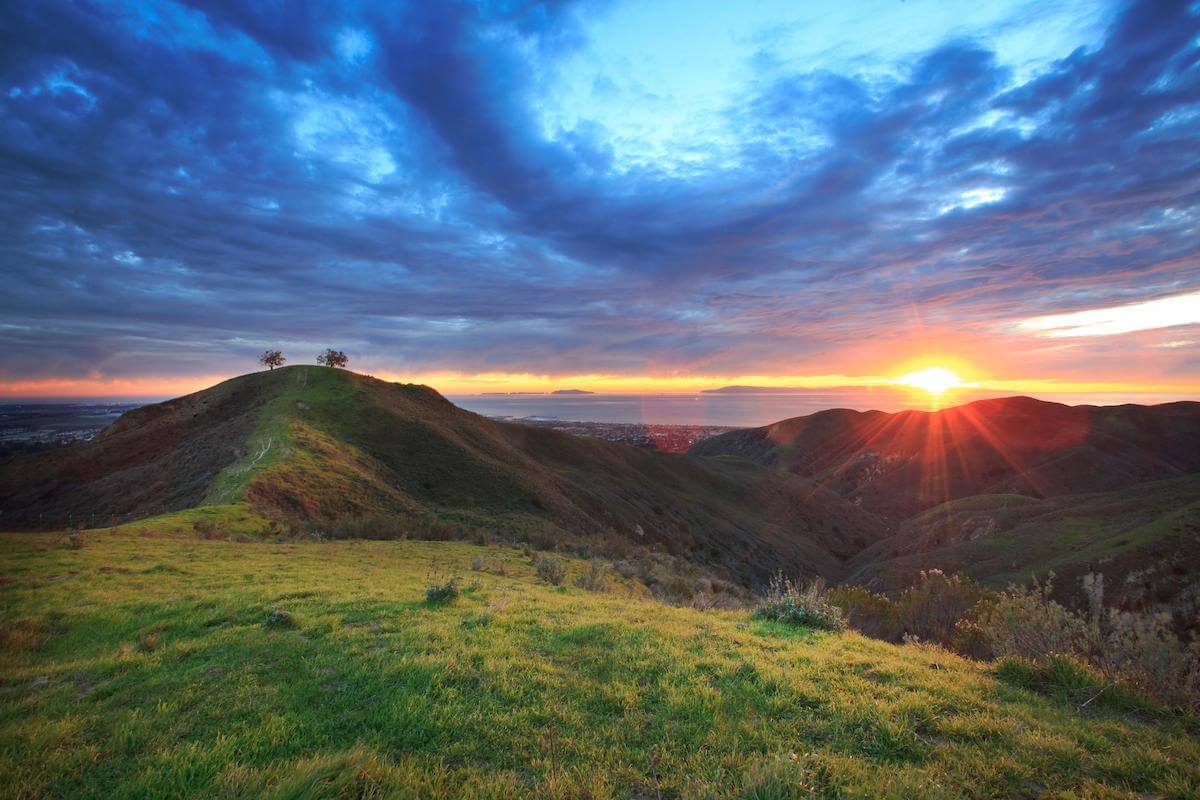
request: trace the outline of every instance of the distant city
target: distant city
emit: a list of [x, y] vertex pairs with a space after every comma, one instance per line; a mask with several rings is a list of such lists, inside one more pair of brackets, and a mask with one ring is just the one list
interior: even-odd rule
[[90, 440], [126, 412], [143, 404], [139, 403], [82, 403], [25, 403], [0, 405], [0, 459], [20, 454], [55, 448]]

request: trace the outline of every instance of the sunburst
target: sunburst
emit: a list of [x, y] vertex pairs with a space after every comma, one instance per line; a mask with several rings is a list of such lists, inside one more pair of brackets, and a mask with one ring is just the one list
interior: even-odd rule
[[949, 369], [942, 367], [931, 367], [906, 374], [895, 379], [895, 383], [920, 389], [936, 397], [952, 389], [966, 385], [965, 381]]

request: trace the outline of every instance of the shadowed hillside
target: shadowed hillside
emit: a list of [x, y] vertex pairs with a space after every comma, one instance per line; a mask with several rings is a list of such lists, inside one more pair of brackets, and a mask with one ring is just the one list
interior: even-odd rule
[[1040, 498], [1117, 489], [1141, 482], [1175, 477], [1200, 471], [1200, 403], [1182, 402], [1156, 406], [1074, 407], [1022, 397], [983, 400], [935, 412], [908, 411], [893, 413], [837, 409], [778, 422], [764, 427], [731, 432], [698, 443], [690, 452], [705, 456], [731, 456], [808, 477], [875, 512], [901, 519], [948, 501], [979, 494], [1014, 493]]
[[1200, 562], [1200, 403], [1182, 402], [1157, 406], [1073, 407], [1018, 397], [983, 401], [936, 412], [861, 412], [839, 409], [791, 419], [760, 428], [727, 433], [696, 444], [691, 453], [753, 463], [804, 476], [895, 523], [896, 533], [864, 549], [851, 560], [843, 579], [892, 593], [912, 584], [924, 569], [960, 572], [996, 588], [1056, 573], [1055, 596], [1075, 602], [1083, 575], [1094, 572], [1105, 576], [1106, 601], [1121, 608], [1171, 612], [1179, 629], [1193, 629], [1200, 599], [1196, 591]]
[[1200, 621], [1200, 474], [1149, 482], [1114, 491], [1040, 499], [1010, 494], [979, 495], [945, 503], [906, 521], [896, 534], [873, 545], [852, 559], [846, 581], [893, 593], [913, 584], [923, 570], [934, 568], [962, 573], [997, 590], [1054, 572], [1054, 595], [1068, 604], [1080, 601], [1081, 580], [1088, 572], [1104, 575], [1105, 603], [1125, 610], [1170, 612], [1179, 631], [1195, 630]]
[[805, 479], [752, 465], [670, 457], [638, 448], [519, 425], [497, 423], [458, 408], [427, 387], [389, 383], [348, 372], [318, 367], [299, 366], [243, 376], [198, 393], [131, 412], [89, 444], [11, 461], [0, 473], [4, 528], [60, 527], [71, 522], [102, 525], [190, 507], [243, 503], [268, 518], [293, 522], [359, 519], [383, 515], [399, 519], [435, 516], [458, 523], [507, 531], [549, 526], [575, 534], [628, 540], [724, 567], [746, 583], [761, 580], [777, 569], [836, 577], [844, 559], [886, 534], [879, 520]]

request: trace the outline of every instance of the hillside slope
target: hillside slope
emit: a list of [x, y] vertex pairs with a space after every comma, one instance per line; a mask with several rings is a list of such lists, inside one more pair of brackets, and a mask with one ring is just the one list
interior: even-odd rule
[[1139, 483], [1200, 472], [1200, 402], [1181, 402], [1155, 406], [1069, 406], [1022, 397], [983, 400], [939, 411], [863, 412], [837, 409], [713, 437], [696, 444], [690, 452], [704, 456], [730, 456], [812, 478], [865, 508], [898, 520], [949, 501], [980, 494], [1015, 493], [1041, 498], [1119, 489]]
[[1180, 631], [1196, 630], [1200, 622], [1200, 474], [1179, 478], [1143, 483], [1116, 491], [1038, 499], [1020, 495], [979, 495], [945, 503], [906, 521], [894, 535], [872, 545], [852, 559], [846, 580], [879, 591], [896, 591], [913, 584], [922, 570], [940, 569], [948, 573], [960, 572], [997, 590], [1054, 573], [1055, 595], [1065, 602], [1082, 602], [1081, 579], [1088, 573], [1103, 575], [1106, 603], [1127, 610], [1171, 613]]
[[[625, 593], [591, 593], [572, 585], [587, 563], [572, 561], [566, 587], [541, 584], [519, 550], [437, 542], [232, 543], [115, 532], [91, 535], [83, 549], [58, 548], [46, 534], [11, 534], [0, 552], [0, 617], [0, 771], [6, 796], [29, 798], [191, 797], [196, 798], [674, 798], [842, 798], [1195, 797], [1200, 791], [1200, 750], [1193, 720], [1165, 715], [1083, 679], [1044, 685], [1020, 664], [981, 665], [941, 651], [757, 622], [738, 612], [701, 612], [651, 603]], [[464, 575], [464, 595], [450, 604], [427, 604], [423, 591], [434, 579]], [[493, 572], [470, 572], [476, 556], [494, 564]]]
[[318, 367], [297, 366], [243, 376], [199, 393], [129, 413], [89, 444], [12, 461], [0, 469], [3, 527], [60, 527], [70, 522], [110, 523], [206, 504], [244, 503], [268, 518], [301, 522], [387, 517], [412, 520], [431, 516], [463, 526], [553, 534], [546, 526], [575, 534], [655, 545], [700, 562], [721, 566], [742, 582], [759, 582], [780, 568], [798, 574], [838, 576], [844, 559], [887, 534], [880, 520], [805, 479], [759, 467], [661, 455], [634, 447], [494, 421], [457, 408], [428, 387], [388, 383], [349, 372]]

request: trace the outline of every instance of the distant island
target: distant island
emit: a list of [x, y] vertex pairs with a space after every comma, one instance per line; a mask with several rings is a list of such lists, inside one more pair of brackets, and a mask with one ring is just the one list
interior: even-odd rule
[[593, 395], [595, 392], [585, 390], [571, 389], [564, 389], [548, 392], [531, 392], [527, 391], [497, 392], [483, 392], [478, 395], [486, 397], [507, 396], [531, 396], [564, 395], [568, 396], [583, 395]]
[[740, 385], [733, 385], [712, 389], [701, 390], [701, 394], [793, 394], [813, 390], [806, 390], [798, 388], [780, 387], [763, 387]]

